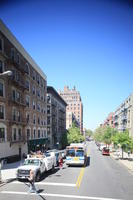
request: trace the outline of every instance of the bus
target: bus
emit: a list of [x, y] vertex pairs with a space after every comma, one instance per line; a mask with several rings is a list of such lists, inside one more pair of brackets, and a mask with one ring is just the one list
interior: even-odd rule
[[70, 144], [70, 146], [67, 146], [66, 149], [66, 163], [68, 166], [72, 165], [76, 165], [85, 166], [86, 163], [87, 153], [86, 145], [83, 143], [74, 143]]

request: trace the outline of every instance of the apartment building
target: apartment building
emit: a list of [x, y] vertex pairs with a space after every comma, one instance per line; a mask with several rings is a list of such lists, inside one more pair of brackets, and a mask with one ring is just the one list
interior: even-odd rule
[[[69, 89], [68, 85], [67, 87], [66, 85], [64, 88], [64, 91], [59, 91], [60, 96], [66, 101], [67, 105], [66, 111], [67, 117], [68, 116], [70, 115], [68, 114], [67, 113], [73, 112], [72, 113], [74, 114], [77, 124], [80, 129], [81, 133], [83, 133], [83, 106], [80, 94], [76, 89], [75, 86], [73, 89]], [[72, 121], [67, 119], [66, 122], [66, 126], [67, 128], [72, 126]]]
[[110, 113], [109, 113], [103, 124], [103, 126], [107, 126], [114, 127], [114, 122], [113, 124], [114, 117], [114, 113], [112, 112]]
[[66, 108], [67, 104], [66, 103], [63, 99], [53, 87], [48, 86], [47, 89], [47, 133], [49, 144], [49, 148], [61, 148], [61, 139], [63, 134], [66, 133]]
[[21, 157], [25, 153], [31, 150], [36, 150], [36, 147], [41, 148], [46, 144], [47, 138], [47, 104], [46, 100], [47, 84], [47, 78], [45, 74], [26, 51], [23, 47], [19, 42], [2, 21], [0, 21], [0, 73], [8, 70], [12, 70], [12, 76], [0, 76], [0, 158], [5, 158], [13, 156], [17, 156]]
[[67, 111], [69, 112], [66, 112], [66, 129], [72, 128], [71, 127], [73, 122], [74, 123], [75, 123], [76, 126], [79, 127], [79, 123], [76, 118], [74, 114], [72, 114], [74, 113], [70, 111], [71, 112]]
[[133, 137], [133, 93], [130, 95], [124, 100], [122, 104], [118, 107], [114, 113], [114, 127], [119, 131], [123, 131], [127, 129], [129, 130], [129, 135]]

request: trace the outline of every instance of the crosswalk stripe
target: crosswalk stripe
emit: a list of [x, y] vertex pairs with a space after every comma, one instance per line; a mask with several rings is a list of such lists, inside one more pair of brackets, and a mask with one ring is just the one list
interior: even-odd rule
[[6, 191], [1, 191], [0, 193], [5, 194], [9, 194], [24, 195], [34, 195], [47, 196], [52, 197], [67, 198], [82, 199], [98, 200], [123, 200], [121, 199], [108, 198], [96, 197], [83, 196], [73, 195], [69, 195], [57, 194], [43, 193], [38, 194], [32, 193], [28, 194], [30, 193], [24, 192], [20, 192]]
[[[76, 187], [76, 184], [66, 183], [61, 183], [47, 182], [42, 182], [38, 183], [40, 182], [37, 183], [36, 181], [35, 185], [47, 185], [60, 186], [74, 187]], [[19, 182], [16, 181], [12, 182], [12, 184], [25, 184], [23, 182]]]

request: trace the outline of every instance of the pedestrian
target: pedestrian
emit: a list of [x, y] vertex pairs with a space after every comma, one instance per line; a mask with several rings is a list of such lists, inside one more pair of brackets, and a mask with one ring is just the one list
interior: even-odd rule
[[59, 166], [61, 170], [63, 166], [63, 159], [61, 154], [59, 157]]
[[28, 179], [29, 180], [30, 186], [29, 192], [32, 193], [37, 193], [37, 191], [35, 187], [35, 179], [34, 172], [31, 168], [30, 173], [30, 175]]
[[128, 158], [130, 158], [130, 151], [128, 151]]

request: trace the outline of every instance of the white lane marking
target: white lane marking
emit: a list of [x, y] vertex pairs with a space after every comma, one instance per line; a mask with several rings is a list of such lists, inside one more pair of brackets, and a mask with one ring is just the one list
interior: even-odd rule
[[82, 199], [98, 200], [123, 200], [121, 199], [108, 198], [96, 197], [82, 196], [73, 195], [69, 195], [57, 194], [43, 193], [38, 194], [32, 193], [28, 194], [30, 193], [24, 192], [20, 192], [6, 191], [1, 191], [0, 193], [5, 194], [14, 194], [18, 195], [16, 194], [21, 195], [36, 195], [47, 196], [54, 197], [67, 198]]
[[[76, 184], [65, 183], [61, 183], [47, 182], [41, 182], [39, 183], [35, 183], [35, 185], [47, 185], [60, 186], [74, 187], [76, 187]], [[10, 184], [23, 184], [23, 182], [19, 182], [15, 181]], [[27, 181], [27, 183], [28, 183], [28, 182]]]

